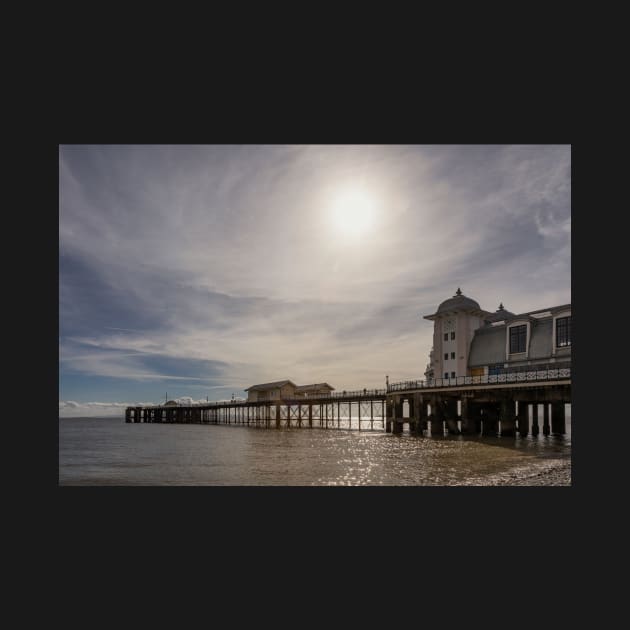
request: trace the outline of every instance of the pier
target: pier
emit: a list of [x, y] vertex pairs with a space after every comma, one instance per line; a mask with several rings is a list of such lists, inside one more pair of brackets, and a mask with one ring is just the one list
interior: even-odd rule
[[345, 429], [368, 430], [382, 430], [396, 434], [402, 433], [406, 423], [411, 434], [422, 435], [462, 434], [495, 436], [560, 435], [566, 433], [565, 405], [571, 403], [571, 369], [567, 368], [517, 372], [491, 376], [469, 376], [453, 378], [407, 381], [388, 384], [385, 389], [367, 389], [332, 393], [314, 398], [282, 399], [255, 402], [249, 401], [225, 401], [188, 405], [160, 405], [128, 407], [125, 413], [126, 423], [229, 424], [271, 429], [276, 428], [309, 428], [340, 429], [343, 420]]
[[126, 422], [172, 423], [179, 424], [236, 424], [269, 428], [293, 427], [298, 428], [341, 428], [341, 421], [347, 421], [352, 429], [352, 412], [356, 411], [355, 422], [355, 429], [374, 429], [375, 422], [384, 428], [386, 421], [386, 390], [366, 390], [343, 392], [317, 398], [253, 402], [247, 401], [221, 402], [209, 403], [186, 406], [171, 406], [161, 405], [138, 407], [127, 407], [126, 412]]

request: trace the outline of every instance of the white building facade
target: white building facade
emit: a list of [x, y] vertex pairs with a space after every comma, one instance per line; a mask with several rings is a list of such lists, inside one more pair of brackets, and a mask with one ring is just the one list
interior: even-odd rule
[[474, 300], [464, 295], [459, 288], [455, 295], [441, 303], [436, 312], [423, 318], [434, 322], [433, 346], [425, 374], [427, 378], [445, 378], [450, 379], [465, 376], [482, 376], [524, 370], [571, 366], [571, 305], [567, 304], [515, 315], [504, 308], [502, 303], [494, 313], [486, 311]]

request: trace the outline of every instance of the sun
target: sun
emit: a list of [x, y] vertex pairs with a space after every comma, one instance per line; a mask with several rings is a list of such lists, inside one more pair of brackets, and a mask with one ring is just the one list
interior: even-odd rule
[[357, 188], [343, 191], [336, 197], [332, 205], [332, 222], [335, 229], [347, 235], [362, 235], [369, 231], [374, 225], [376, 216], [376, 206], [374, 198], [364, 189]]

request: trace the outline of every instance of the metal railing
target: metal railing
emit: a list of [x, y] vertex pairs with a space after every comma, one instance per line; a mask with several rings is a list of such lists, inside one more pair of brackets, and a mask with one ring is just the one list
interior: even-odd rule
[[[323, 399], [341, 399], [376, 396], [385, 396], [388, 390], [384, 389], [368, 389], [348, 391], [331, 392], [305, 397], [287, 398], [286, 401], [292, 404], [297, 404], [302, 402], [306, 404], [315, 401]], [[221, 406], [242, 405], [262, 403], [279, 403], [283, 404], [280, 399], [274, 399], [251, 401], [244, 399], [223, 400], [219, 401], [194, 402], [189, 404], [183, 403], [178, 403], [174, 405], [166, 405], [163, 403], [157, 403], [145, 405], [140, 405], [141, 408], [154, 408], [171, 409], [181, 407], [189, 408], [200, 407], [206, 408], [216, 406]], [[128, 408], [135, 409], [136, 405], [132, 405]]]
[[[420, 389], [451, 387], [459, 387], [469, 385], [476, 385], [546, 381], [571, 378], [571, 368], [552, 369], [512, 372], [496, 375], [472, 376], [403, 381], [389, 384], [386, 389], [368, 389], [325, 393], [309, 398], [297, 398], [287, 399], [291, 404], [303, 402], [307, 404], [312, 401], [327, 399], [333, 400], [377, 396], [382, 396], [393, 392]], [[167, 406], [163, 404], [141, 405], [142, 408], [161, 408], [166, 409], [180, 407], [203, 407], [241, 405], [251, 404], [255, 401], [248, 401], [244, 399], [201, 402], [189, 404], [180, 403]], [[269, 403], [281, 402], [274, 400], [254, 402]], [[132, 404], [131, 409], [137, 407]]]
[[393, 392], [414, 389], [452, 387], [467, 385], [530, 382], [571, 378], [571, 368], [562, 368], [560, 369], [536, 370], [529, 371], [513, 372], [496, 375], [472, 376], [465, 376], [450, 378], [441, 378], [424, 380], [406, 381], [389, 384], [387, 392]]
[[331, 392], [327, 395], [322, 395], [321, 398], [343, 398], [358, 397], [381, 396], [385, 395], [388, 391], [385, 389], [364, 389], [360, 390]]
[[152, 408], [171, 409], [181, 407], [187, 408], [198, 407], [223, 406], [229, 405], [244, 404], [248, 402], [246, 399], [226, 399], [228, 400], [195, 402], [189, 403], [179, 403], [168, 405], [164, 403], [154, 403], [143, 405], [131, 405], [127, 408], [135, 409], [136, 407], [147, 408]]

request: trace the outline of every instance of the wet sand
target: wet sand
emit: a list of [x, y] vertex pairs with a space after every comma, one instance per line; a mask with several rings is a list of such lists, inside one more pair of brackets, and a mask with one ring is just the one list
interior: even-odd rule
[[509, 486], [571, 486], [571, 461], [565, 461], [560, 465], [545, 471], [539, 472], [530, 476], [501, 481], [496, 485]]

